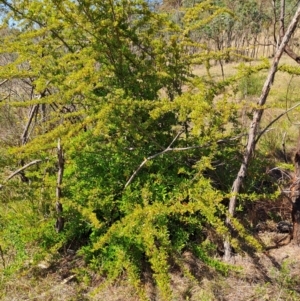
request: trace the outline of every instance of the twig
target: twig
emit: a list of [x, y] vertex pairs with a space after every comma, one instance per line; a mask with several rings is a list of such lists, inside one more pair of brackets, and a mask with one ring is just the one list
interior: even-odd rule
[[[290, 88], [293, 78], [293, 75], [290, 80], [289, 81], [289, 82], [286, 94], [286, 111], [287, 109], [288, 95]], [[294, 125], [299, 126], [300, 124], [299, 122], [293, 122], [290, 117], [288, 113], [287, 115], [287, 118], [292, 125]]]
[[150, 160], [154, 159], [154, 158], [159, 156], [170, 151], [171, 151], [175, 150], [171, 148], [171, 147], [183, 132], [184, 131], [179, 131], [181, 132], [178, 132], [174, 139], [172, 141], [166, 149], [145, 159], [135, 171], [131, 176], [125, 185], [124, 189], [125, 188], [132, 182], [134, 178], [144, 165]]
[[284, 157], [285, 164], [286, 163], [288, 163], [287, 159], [286, 150], [286, 145], [285, 143], [287, 132], [284, 132], [284, 133], [282, 141], [282, 146]]
[[282, 173], [287, 177], [290, 179], [292, 179], [292, 178], [288, 173], [277, 167], [275, 167], [271, 169], [267, 172], [269, 173], [274, 170], [278, 170]]
[[63, 285], [67, 283], [76, 277], [76, 275], [74, 274], [64, 279], [60, 284]]
[[7, 79], [3, 80], [1, 83], [0, 81], [0, 86], [1, 86], [7, 82], [9, 80]]
[[294, 203], [290, 196], [287, 194], [290, 194], [291, 190], [287, 191], [283, 189], [282, 188], [277, 182], [279, 188], [281, 192], [281, 196], [282, 195], [287, 198], [287, 200], [291, 203], [289, 204], [294, 205]]
[[284, 112], [280, 114], [274, 119], [260, 132], [255, 141], [255, 143], [256, 145], [258, 141], [261, 137], [268, 129], [271, 125], [272, 125], [283, 116], [288, 113], [288, 112], [292, 110], [300, 105], [300, 103], [299, 103], [295, 105], [289, 109]]

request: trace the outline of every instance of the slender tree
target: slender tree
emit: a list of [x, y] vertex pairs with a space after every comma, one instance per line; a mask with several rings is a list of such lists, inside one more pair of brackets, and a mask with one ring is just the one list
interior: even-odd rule
[[[236, 178], [233, 184], [232, 189], [232, 195], [229, 203], [228, 214], [226, 220], [227, 225], [231, 225], [232, 220], [235, 212], [238, 195], [242, 184], [247, 173], [249, 163], [253, 154], [255, 150], [256, 142], [256, 138], [258, 131], [262, 115], [264, 111], [263, 107], [266, 102], [268, 96], [277, 71], [279, 62], [281, 57], [293, 34], [297, 27], [300, 17], [300, 6], [298, 6], [293, 18], [289, 25], [275, 54], [273, 62], [267, 78], [264, 85], [261, 95], [257, 103], [257, 107], [254, 112], [252, 121], [249, 128], [248, 135], [248, 140], [246, 148], [244, 153], [243, 160]], [[227, 261], [229, 261], [231, 257], [231, 251], [230, 242], [228, 238], [224, 241], [224, 247], [225, 251], [224, 258]]]

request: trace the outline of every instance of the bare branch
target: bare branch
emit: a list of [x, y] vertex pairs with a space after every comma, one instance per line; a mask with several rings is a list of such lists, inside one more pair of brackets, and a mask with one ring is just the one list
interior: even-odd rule
[[61, 186], [63, 177], [64, 167], [64, 155], [63, 150], [60, 143], [60, 138], [58, 141], [57, 149], [58, 167], [57, 181], [56, 192], [56, 197], [57, 201], [59, 201], [61, 197]]
[[[187, 147], [177, 148], [171, 148], [170, 151], [183, 151], [193, 149], [201, 148], [206, 147], [212, 144], [212, 142], [201, 145]], [[247, 136], [249, 134], [241, 134], [232, 138], [226, 139], [221, 139], [214, 142], [218, 144], [224, 143], [228, 143], [228, 142], [237, 140], [243, 137], [243, 136]]]
[[[285, 15], [285, 0], [281, 0], [281, 4], [280, 21], [280, 38], [282, 39], [284, 35], [285, 31], [284, 19]], [[293, 51], [291, 47], [287, 44], [284, 50], [288, 55], [289, 56], [299, 64], [300, 64], [300, 56]]]
[[2, 99], [0, 99], [0, 103], [1, 102], [7, 99], [12, 95], [9, 94]]
[[[168, 152], [177, 151], [184, 151], [194, 149], [202, 148], [208, 146], [212, 144], [212, 142], [208, 143], [204, 145], [199, 145], [187, 147], [177, 148], [170, 148], [184, 131], [180, 131], [175, 137], [172, 141], [167, 148], [162, 151], [151, 156], [150, 156], [144, 160], [134, 172], [126, 183], [124, 188], [126, 188], [133, 180], [137, 174], [146, 163], [151, 160], [155, 158]], [[227, 139], [223, 139], [216, 141], [217, 144], [224, 143], [236, 140], [240, 138], [246, 134], [242, 134], [235, 137]]]
[[26, 125], [22, 135], [21, 137], [22, 145], [25, 145], [27, 142], [29, 137], [28, 134], [29, 129], [33, 119], [36, 114], [37, 114], [38, 110], [39, 104], [37, 104], [32, 107], [30, 112], [29, 114], [29, 118]]
[[63, 178], [64, 168], [64, 154], [63, 149], [60, 142], [60, 139], [58, 139], [57, 149], [58, 167], [57, 181], [56, 190], [56, 207], [57, 217], [55, 226], [57, 233], [63, 231], [64, 227], [64, 217], [62, 216], [63, 208], [63, 207], [60, 201], [61, 197], [61, 186]]
[[289, 109], [284, 112], [280, 114], [274, 119], [260, 132], [255, 141], [255, 145], [261, 137], [270, 127], [272, 125], [283, 116], [300, 105], [300, 103], [299, 103], [295, 105]]
[[180, 131], [179, 131], [172, 141], [167, 148], [168, 149], [172, 146], [179, 137], [184, 131], [184, 130]]
[[9, 80], [7, 79], [3, 80], [1, 83], [0, 81], [0, 86], [1, 86], [7, 82]]
[[[3, 181], [6, 182], [13, 178], [15, 176], [27, 168], [31, 166], [39, 163], [43, 161], [40, 159], [36, 159], [38, 160], [35, 160], [23, 166], [14, 172], [8, 177]], [[2, 184], [0, 187], [1, 188], [2, 188]]]
[[183, 132], [184, 131], [179, 131], [167, 148], [164, 150], [145, 159], [135, 171], [131, 176], [125, 185], [124, 189], [125, 188], [131, 183], [137, 174], [141, 169], [148, 161], [153, 159], [161, 155], [170, 151], [171, 151], [175, 150], [171, 148], [171, 147]]
[[[134, 178], [140, 170], [145, 164], [145, 163], [151, 159], [147, 158], [146, 158], [134, 172], [126, 183], [124, 188], [125, 188], [129, 185], [130, 185]], [[159, 155], [158, 153], [157, 157]]]

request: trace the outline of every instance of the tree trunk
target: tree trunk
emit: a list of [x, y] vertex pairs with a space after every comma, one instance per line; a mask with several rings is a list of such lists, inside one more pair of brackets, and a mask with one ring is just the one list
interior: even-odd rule
[[[300, 6], [298, 6], [297, 10], [284, 36], [280, 45], [275, 54], [273, 62], [267, 78], [263, 87], [262, 93], [257, 104], [258, 108], [254, 112], [253, 117], [248, 133], [248, 140], [246, 148], [244, 154], [242, 163], [240, 169], [232, 187], [232, 196], [230, 199], [227, 217], [226, 222], [227, 226], [231, 226], [231, 218], [234, 216], [236, 207], [237, 197], [244, 179], [247, 173], [248, 165], [255, 149], [257, 132], [258, 132], [261, 119], [264, 110], [263, 107], [266, 101], [277, 70], [280, 59], [289, 41], [297, 26], [300, 16]], [[231, 257], [231, 249], [229, 237], [226, 237], [224, 244], [224, 260], [229, 261]]]
[[57, 217], [55, 226], [56, 230], [58, 233], [62, 231], [63, 231], [64, 225], [64, 219], [62, 215], [63, 211], [63, 207], [60, 201], [62, 193], [61, 192], [61, 186], [63, 177], [64, 167], [64, 157], [63, 150], [60, 143], [60, 138], [58, 141], [57, 151], [58, 159], [58, 173], [57, 177], [56, 196], [56, 209]]
[[291, 188], [292, 193], [291, 197], [293, 202], [292, 214], [293, 228], [293, 240], [295, 244], [300, 245], [300, 135], [298, 139], [298, 144], [294, 160], [295, 164], [295, 175]]

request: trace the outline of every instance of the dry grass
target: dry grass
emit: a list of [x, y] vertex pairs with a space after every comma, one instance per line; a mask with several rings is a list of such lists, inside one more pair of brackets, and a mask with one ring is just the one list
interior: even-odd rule
[[[237, 272], [231, 272], [227, 277], [222, 276], [206, 266], [189, 252], [185, 252], [182, 257], [185, 267], [189, 269], [194, 278], [184, 276], [177, 268], [171, 270], [171, 279], [173, 295], [171, 301], [210, 301], [219, 300], [225, 301], [296, 300], [300, 299], [300, 281], [298, 272], [300, 267], [300, 250], [298, 246], [290, 244], [279, 248], [270, 250], [264, 253], [237, 255], [233, 256], [233, 265], [239, 268]], [[97, 288], [103, 284], [104, 279], [91, 272], [86, 272], [90, 275], [88, 281], [84, 281], [83, 277], [75, 270], [85, 267], [81, 257], [67, 255], [54, 262], [47, 268], [35, 266], [11, 280], [6, 283], [2, 292], [2, 301], [38, 300], [49, 301], [94, 301], [98, 300], [113, 301], [139, 301], [134, 289], [122, 279], [98, 292]], [[154, 287], [148, 290], [149, 301], [162, 301]], [[145, 283], [146, 288], [150, 283]]]
[[[281, 72], [277, 72], [276, 76], [266, 103], [266, 108], [262, 119], [261, 126], [263, 128], [265, 127], [280, 114], [300, 101], [299, 96], [300, 92], [299, 77]], [[282, 150], [282, 143], [285, 142], [286, 150], [290, 156], [294, 152], [299, 134], [299, 128], [300, 122], [299, 117], [300, 111], [300, 107], [298, 107], [286, 115], [282, 116], [279, 120], [270, 127], [269, 131], [261, 140], [259, 146], [262, 146], [262, 150], [266, 152], [266, 148], [273, 150]], [[247, 131], [250, 121], [246, 114], [252, 112], [252, 107], [251, 103], [256, 103], [260, 93], [258, 90], [258, 94], [245, 97], [245, 99], [239, 95], [236, 95], [237, 99], [232, 100], [239, 102], [244, 101], [245, 104], [241, 114], [241, 121]], [[224, 72], [226, 78], [236, 74], [239, 63], [234, 62], [224, 65]], [[217, 63], [211, 67], [210, 72], [213, 79], [218, 80], [222, 80], [220, 67]], [[287, 64], [293, 66], [300, 66], [286, 54], [283, 54], [279, 64]], [[201, 76], [206, 76], [207, 74], [205, 69], [203, 66], [199, 66], [194, 70], [194, 74]], [[253, 66], [259, 63], [254, 61], [254, 62], [246, 63]], [[263, 75], [267, 76], [267, 71], [262, 71]]]

